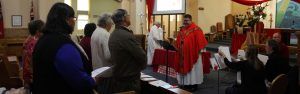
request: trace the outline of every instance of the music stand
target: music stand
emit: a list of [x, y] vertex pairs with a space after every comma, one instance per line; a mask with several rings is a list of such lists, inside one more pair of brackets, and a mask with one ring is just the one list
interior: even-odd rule
[[168, 42], [167, 41], [159, 40], [158, 41], [158, 42], [160, 45], [161, 46], [166, 50], [166, 81], [168, 84], [168, 76], [169, 70], [168, 57], [168, 52], [169, 50], [176, 51], [176, 48]]

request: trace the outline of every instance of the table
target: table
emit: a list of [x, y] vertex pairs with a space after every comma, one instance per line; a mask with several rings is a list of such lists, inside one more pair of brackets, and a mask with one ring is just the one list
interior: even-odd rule
[[[153, 71], [156, 72], [157, 72], [160, 65], [164, 65], [165, 67], [167, 60], [167, 56], [166, 58], [167, 51], [163, 49], [155, 49], [155, 50], [152, 63], [153, 67]], [[201, 59], [202, 57], [203, 70], [204, 74], [206, 74], [210, 73], [210, 60], [209, 60], [211, 56], [211, 53], [209, 52], [202, 52], [201, 55], [202, 55]], [[170, 68], [176, 69], [175, 66], [176, 63], [175, 63], [177, 59], [175, 58], [176, 54], [176, 51], [173, 51], [169, 50], [168, 53], [168, 64]]]
[[[167, 56], [167, 51], [163, 49], [155, 49], [152, 63], [153, 67], [153, 69], [156, 73], [158, 70], [158, 66], [161, 65], [166, 65], [167, 59], [166, 54]], [[169, 67], [174, 68], [175, 61], [176, 51], [173, 51], [169, 50], [168, 53], [168, 63]]]

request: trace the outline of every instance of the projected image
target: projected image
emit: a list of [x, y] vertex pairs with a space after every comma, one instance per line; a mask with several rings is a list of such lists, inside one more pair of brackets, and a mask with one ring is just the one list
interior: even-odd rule
[[185, 13], [185, 1], [187, 0], [155, 0], [154, 8], [153, 10], [153, 14], [180, 14]]
[[295, 2], [291, 0], [277, 0], [276, 13], [276, 27], [279, 28], [291, 28], [300, 29], [300, 4]]
[[157, 11], [167, 11], [178, 10], [182, 10], [182, 2], [183, 4], [182, 0], [157, 0]]

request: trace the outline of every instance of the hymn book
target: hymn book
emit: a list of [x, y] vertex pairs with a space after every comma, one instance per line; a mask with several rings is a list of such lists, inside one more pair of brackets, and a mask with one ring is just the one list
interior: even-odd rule
[[92, 77], [97, 77], [95, 76], [100, 75], [107, 70], [111, 68], [109, 67], [103, 67], [96, 69], [92, 71]]

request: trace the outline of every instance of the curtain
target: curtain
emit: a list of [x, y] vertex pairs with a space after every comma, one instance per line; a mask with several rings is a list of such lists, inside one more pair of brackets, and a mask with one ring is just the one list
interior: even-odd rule
[[154, 0], [147, 0], [146, 2], [148, 9], [148, 17], [147, 15], [148, 21], [148, 32], [150, 32], [150, 28], [151, 18], [153, 12], [154, 4]]
[[[264, 2], [271, 1], [269, 0], [231, 0], [240, 4], [251, 6], [263, 3]], [[300, 0], [299, 0], [299, 1], [300, 1]]]

